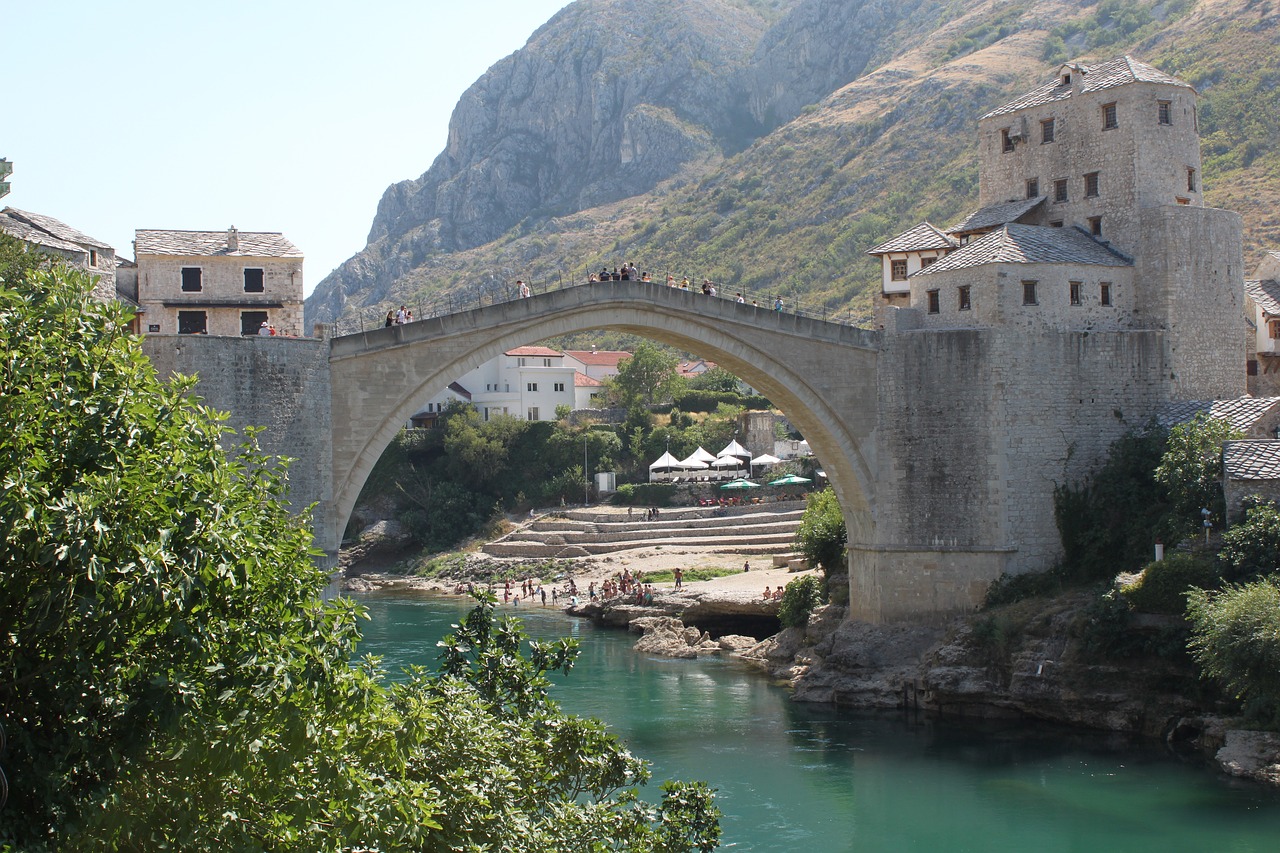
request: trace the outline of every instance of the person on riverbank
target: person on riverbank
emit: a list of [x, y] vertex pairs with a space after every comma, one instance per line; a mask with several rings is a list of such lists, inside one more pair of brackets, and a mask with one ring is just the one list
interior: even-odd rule
[[750, 567], [749, 560], [744, 562], [743, 572], [746, 573], [750, 571]]
[[675, 583], [675, 589], [682, 589], [683, 573], [683, 569], [679, 567], [676, 567], [673, 572]]
[[539, 592], [541, 599], [541, 603], [545, 608], [547, 601], [547, 596], [545, 588], [539, 587]]

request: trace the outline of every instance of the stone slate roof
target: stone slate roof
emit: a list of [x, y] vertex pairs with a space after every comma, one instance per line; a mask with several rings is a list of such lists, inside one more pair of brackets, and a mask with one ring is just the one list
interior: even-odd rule
[[1268, 315], [1275, 317], [1280, 317], [1280, 282], [1273, 280], [1263, 280], [1259, 281], [1245, 280], [1245, 293]]
[[938, 249], [951, 249], [959, 246], [959, 242], [926, 221], [867, 251], [868, 255], [880, 255], [898, 252], [924, 251]]
[[953, 270], [1000, 263], [1029, 264], [1086, 264], [1118, 267], [1131, 265], [1130, 262], [1076, 229], [1007, 224], [913, 274], [912, 278]]
[[1224, 472], [1227, 479], [1239, 481], [1246, 480], [1280, 480], [1280, 441], [1274, 440], [1255, 439], [1227, 442], [1224, 447], [1223, 460]]
[[984, 230], [1013, 222], [1031, 211], [1047, 199], [1044, 195], [1033, 198], [996, 204], [981, 208], [970, 214], [958, 224], [948, 229], [949, 234], [960, 234]]
[[228, 246], [228, 231], [191, 231], [138, 229], [135, 238], [135, 252], [137, 256], [152, 255], [227, 257], [257, 257], [302, 258], [303, 254], [296, 246], [277, 232], [237, 232], [239, 249], [233, 250]]
[[1197, 415], [1203, 413], [1211, 417], [1225, 421], [1233, 428], [1246, 434], [1260, 420], [1280, 403], [1280, 397], [1242, 397], [1228, 400], [1191, 401], [1167, 404], [1160, 409], [1156, 416], [1157, 423], [1166, 429], [1178, 424], [1189, 422]]
[[1187, 83], [1160, 71], [1154, 67], [1126, 55], [1106, 62], [1091, 66], [1069, 64], [1062, 66], [1054, 80], [988, 112], [980, 117], [978, 121], [1069, 98], [1073, 92], [1073, 85], [1060, 82], [1064, 73], [1080, 74], [1080, 89], [1082, 93], [1089, 93], [1137, 82], [1166, 84], [1189, 88], [1193, 88]]
[[112, 249], [110, 245], [88, 236], [52, 217], [20, 210], [7, 206], [0, 214], [0, 228], [14, 236], [31, 243], [65, 251], [84, 252], [86, 246], [102, 249]]

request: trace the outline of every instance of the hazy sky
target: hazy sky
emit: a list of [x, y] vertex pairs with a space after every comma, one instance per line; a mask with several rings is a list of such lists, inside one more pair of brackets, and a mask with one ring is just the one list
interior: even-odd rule
[[13, 161], [12, 192], [0, 204], [53, 216], [131, 257], [135, 228], [281, 231], [306, 254], [306, 292], [341, 262], [363, 247], [379, 199], [388, 184], [423, 174], [444, 146], [451, 110], [464, 90], [491, 65], [516, 50], [568, 0], [368, 0], [351, 4], [326, 0], [162, 0], [8, 0], [0, 4], [0, 52], [6, 71], [0, 90], [0, 156]]

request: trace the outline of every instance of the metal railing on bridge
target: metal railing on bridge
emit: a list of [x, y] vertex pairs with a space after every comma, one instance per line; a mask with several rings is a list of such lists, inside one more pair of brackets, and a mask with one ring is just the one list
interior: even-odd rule
[[[345, 335], [371, 331], [389, 324], [387, 319], [403, 306], [411, 315], [411, 322], [521, 299], [516, 278], [508, 282], [489, 281], [433, 297], [428, 301], [385, 303], [368, 306], [344, 314], [332, 326], [332, 335]], [[716, 296], [703, 296], [700, 284], [690, 279], [688, 292], [704, 298], [736, 300], [740, 293], [746, 305], [753, 305], [761, 311], [774, 311], [851, 326], [856, 325], [853, 313], [847, 307], [838, 310], [825, 303], [781, 293], [782, 305], [780, 309], [775, 308], [779, 294], [738, 288], [714, 283], [717, 289]], [[566, 279], [559, 275], [555, 278], [538, 281], [523, 279], [532, 296], [577, 287], [635, 288], [634, 293], [642, 293], [641, 288], [667, 288], [667, 273], [663, 273], [661, 280], [645, 281], [638, 280], [593, 282], [588, 280]]]

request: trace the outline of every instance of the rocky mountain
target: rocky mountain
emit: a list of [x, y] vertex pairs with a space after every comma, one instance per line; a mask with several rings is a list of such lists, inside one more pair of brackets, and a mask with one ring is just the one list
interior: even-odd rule
[[420, 178], [395, 184], [384, 194], [365, 249], [323, 280], [307, 303], [308, 322], [384, 312], [389, 301], [425, 304], [452, 295], [500, 291], [518, 276], [539, 283], [585, 278], [586, 270], [630, 260], [655, 273], [710, 277], [730, 287], [821, 303], [837, 315], [866, 322], [879, 273], [864, 249], [924, 218], [946, 226], [976, 200], [975, 118], [990, 107], [1040, 83], [1064, 60], [1097, 61], [1128, 52], [1192, 83], [1200, 90], [1207, 202], [1240, 211], [1246, 220], [1247, 259], [1280, 241], [1280, 8], [1262, 0], [1014, 0], [1002, 3], [926, 0], [577, 0], [532, 35], [526, 47], [495, 65], [466, 92], [453, 113], [447, 147]]

